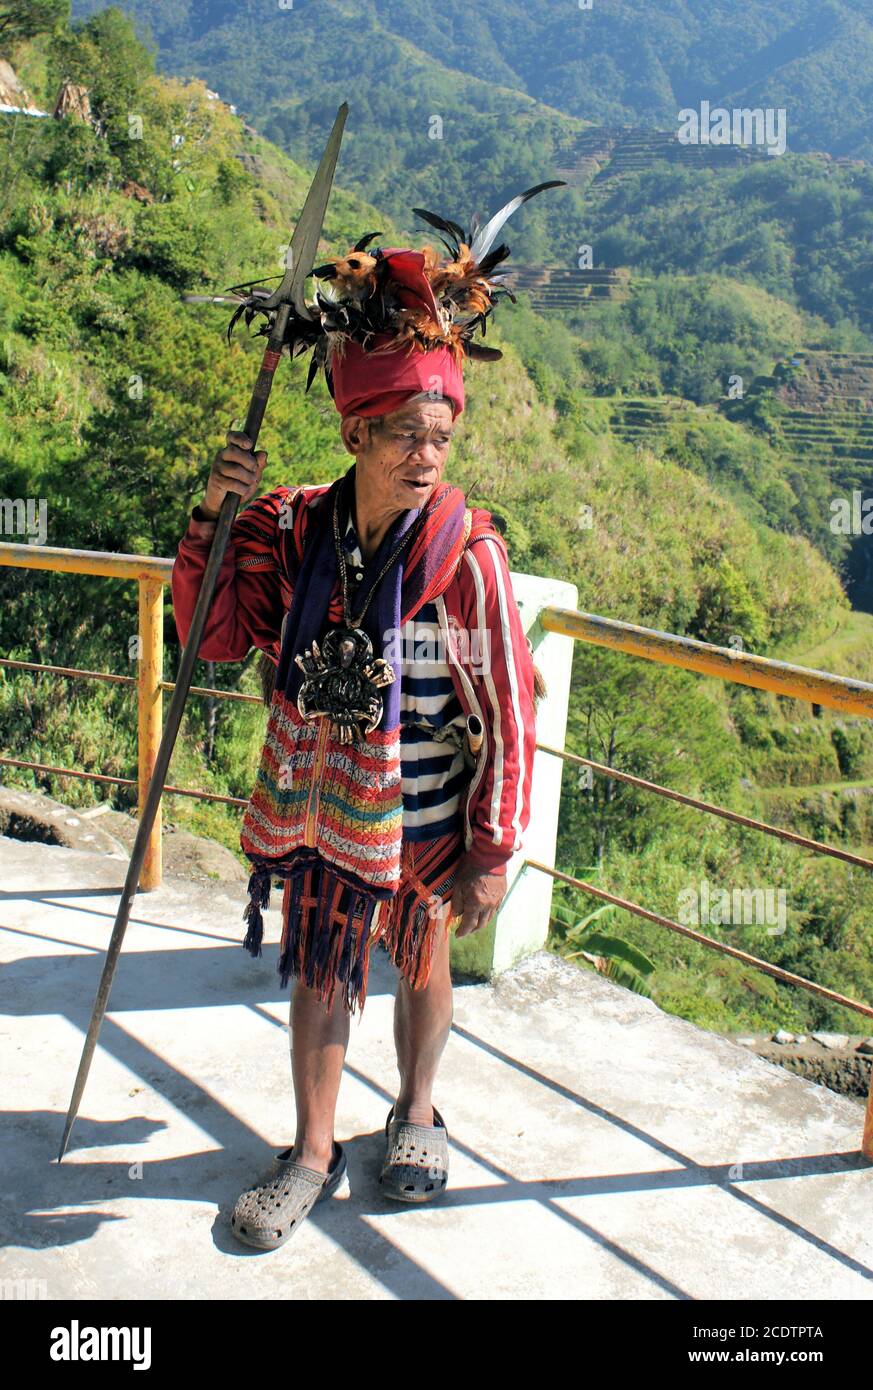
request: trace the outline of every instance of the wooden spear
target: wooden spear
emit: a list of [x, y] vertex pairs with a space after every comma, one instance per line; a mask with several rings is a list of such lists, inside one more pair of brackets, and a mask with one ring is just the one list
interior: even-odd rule
[[[79, 1108], [105, 1013], [133, 902], [137, 892], [150, 832], [160, 803], [220, 568], [240, 501], [238, 494], [227, 492], [219, 514], [186, 645], [181, 657], [176, 683], [141, 816], [73, 1090], [58, 1157], [62, 1161]], [[276, 313], [248, 409], [244, 430], [254, 452], [292, 309], [303, 318], [312, 318], [304, 299], [304, 284], [313, 267], [349, 105], [344, 102], [339, 108], [329, 139], [292, 237], [286, 259], [286, 273], [279, 288], [258, 306]]]

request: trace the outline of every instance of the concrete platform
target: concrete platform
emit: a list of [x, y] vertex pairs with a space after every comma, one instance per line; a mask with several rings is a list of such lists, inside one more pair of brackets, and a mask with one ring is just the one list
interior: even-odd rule
[[394, 969], [381, 949], [374, 957], [365, 1015], [353, 1024], [336, 1130], [349, 1149], [349, 1184], [317, 1209], [284, 1248], [264, 1255], [237, 1245], [226, 1222], [237, 1195], [268, 1164], [271, 1150], [293, 1142], [294, 1115], [287, 1033], [288, 995], [277, 988], [278, 893], [273, 894], [264, 959], [255, 963], [240, 948], [243, 890], [169, 880], [158, 892], [138, 897], [82, 1110], [64, 1165], [54, 1160], [125, 868], [124, 859], [0, 838], [3, 1100], [0, 1278], [26, 1281], [32, 1297], [118, 1299], [866, 1299], [873, 1294], [873, 1168], [859, 1153], [864, 1107], [762, 1061], [739, 1045], [664, 1014], [651, 1003], [542, 952], [492, 983], [456, 987], [454, 1023], [435, 1094], [452, 1140], [449, 1191], [435, 1206], [406, 1209], [385, 1201], [374, 1184], [383, 1149], [382, 1129], [397, 1083], [392, 1036]]

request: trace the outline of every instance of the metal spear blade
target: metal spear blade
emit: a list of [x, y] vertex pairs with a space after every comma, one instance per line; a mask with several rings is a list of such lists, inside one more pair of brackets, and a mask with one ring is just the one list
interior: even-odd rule
[[[239, 501], [239, 495], [228, 492], [222, 505], [184, 650], [181, 655], [176, 682], [139, 823], [68, 1110], [58, 1158], [62, 1160], [75, 1122], [95, 1051], [139, 881], [150, 834], [159, 807], [205, 627]], [[244, 429], [254, 450], [292, 308], [310, 318], [303, 299], [303, 285], [313, 265], [349, 105], [341, 104], [323, 156], [306, 199], [289, 248], [288, 271], [269, 303], [277, 310], [270, 339], [251, 399]]]
[[301, 317], [311, 319], [312, 315], [305, 303], [303, 291], [304, 284], [313, 267], [348, 110], [348, 104], [344, 102], [339, 109], [320, 164], [309, 190], [286, 256], [286, 273], [278, 289], [260, 305], [261, 309], [273, 309], [284, 303], [290, 303]]

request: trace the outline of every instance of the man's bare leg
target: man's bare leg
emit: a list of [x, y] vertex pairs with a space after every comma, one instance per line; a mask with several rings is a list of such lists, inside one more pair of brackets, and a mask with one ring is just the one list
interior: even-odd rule
[[290, 1155], [291, 1160], [325, 1173], [329, 1170], [333, 1154], [335, 1113], [350, 1029], [350, 1016], [342, 1004], [341, 986], [337, 987], [331, 1009], [327, 1012], [317, 993], [297, 979], [291, 1001], [291, 1047], [293, 1080], [297, 1115], [296, 1140]]
[[449, 933], [442, 931], [435, 944], [428, 984], [423, 989], [412, 990], [404, 976], [399, 978], [394, 1011], [394, 1034], [401, 1085], [395, 1104], [395, 1117], [426, 1126], [433, 1125], [432, 1091], [441, 1057], [449, 1036], [453, 1014], [450, 968]]

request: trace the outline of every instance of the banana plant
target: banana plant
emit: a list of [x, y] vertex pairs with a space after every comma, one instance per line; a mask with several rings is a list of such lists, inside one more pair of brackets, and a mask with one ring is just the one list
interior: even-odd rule
[[[578, 909], [565, 900], [554, 903], [550, 919], [550, 929], [556, 941], [558, 953], [567, 960], [583, 958], [605, 977], [647, 998], [652, 998], [652, 993], [646, 978], [654, 972], [655, 964], [644, 952], [622, 938], [604, 933], [595, 927], [595, 923], [605, 914], [617, 910], [610, 904], [601, 906], [580, 919]], [[594, 873], [592, 868], [574, 871], [573, 877]]]

